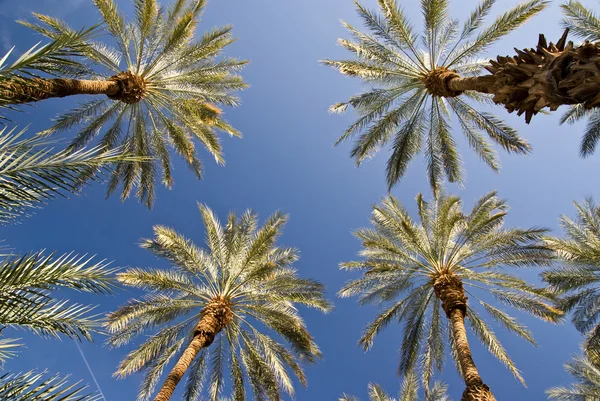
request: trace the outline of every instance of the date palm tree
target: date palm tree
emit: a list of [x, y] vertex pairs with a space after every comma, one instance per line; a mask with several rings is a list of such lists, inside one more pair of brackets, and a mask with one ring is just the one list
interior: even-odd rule
[[[492, 101], [525, 116], [526, 122], [545, 107], [555, 111], [559, 106], [581, 104], [582, 109], [594, 109], [600, 105], [600, 82], [595, 62], [598, 58], [598, 48], [590, 42], [577, 47], [567, 40], [567, 30], [556, 44], [548, 43], [542, 34], [535, 49], [516, 50], [518, 54], [487, 61], [478, 57], [494, 43], [519, 27], [547, 6], [545, 0], [529, 0], [504, 13], [484, 29], [484, 21], [496, 1], [483, 0], [462, 25], [450, 16], [447, 0], [421, 0], [424, 23], [423, 36], [415, 32], [397, 0], [378, 0], [380, 14], [356, 3], [358, 13], [371, 33], [365, 33], [344, 22], [354, 40], [340, 39], [340, 44], [355, 55], [355, 59], [338, 61], [326, 60], [322, 62], [339, 70], [342, 74], [358, 77], [373, 88], [344, 102], [332, 105], [331, 112], [345, 112], [350, 105], [357, 110], [359, 117], [339, 139], [338, 144], [364, 131], [357, 139], [351, 154], [358, 164], [369, 158], [386, 144], [391, 143], [391, 155], [387, 164], [387, 182], [390, 188], [401, 179], [413, 157], [423, 149], [427, 166], [427, 174], [434, 193], [445, 179], [451, 182], [461, 182], [463, 178], [461, 160], [451, 131], [450, 112], [454, 114], [470, 146], [494, 172], [499, 168], [497, 155], [483, 134], [509, 152], [524, 154], [530, 152], [530, 145], [494, 114], [477, 111], [478, 104]], [[481, 75], [484, 69], [491, 74]]]
[[[125, 199], [137, 185], [136, 196], [150, 208], [155, 197], [155, 182], [160, 171], [162, 183], [170, 188], [173, 183], [170, 147], [180, 154], [198, 178], [202, 178], [203, 168], [193, 142], [197, 139], [219, 164], [224, 163], [221, 145], [216, 130], [236, 136], [241, 134], [225, 121], [218, 106], [235, 106], [239, 102], [232, 92], [247, 87], [237, 73], [247, 62], [231, 58], [215, 59], [225, 47], [233, 42], [230, 26], [214, 29], [195, 40], [194, 34], [206, 0], [178, 0], [166, 11], [154, 0], [134, 0], [135, 16], [133, 23], [127, 23], [113, 0], [93, 0], [115, 47], [86, 38], [73, 45], [73, 51], [85, 57], [85, 74], [80, 70], [74, 80], [65, 74], [59, 78], [32, 77], [9, 81], [0, 86], [1, 97], [8, 97], [12, 104], [82, 94], [101, 95], [57, 117], [54, 125], [43, 133], [48, 135], [63, 130], [80, 129], [68, 148], [76, 151], [102, 133], [101, 144], [108, 147], [119, 145], [135, 155], [155, 158], [153, 163], [120, 164], [116, 167], [108, 188], [109, 195], [122, 183], [121, 199]], [[39, 22], [22, 22], [51, 39], [76, 35], [76, 31], [63, 22], [45, 15], [35, 14]]]
[[564, 366], [566, 371], [578, 381], [569, 387], [560, 386], [549, 389], [547, 393], [550, 399], [561, 401], [595, 401], [600, 400], [600, 366], [592, 362], [587, 358], [583, 356], [578, 356]]
[[[142, 241], [142, 247], [173, 264], [172, 270], [133, 268], [118, 274], [118, 280], [125, 285], [151, 291], [142, 298], [133, 300], [109, 315], [107, 328], [113, 335], [108, 343], [114, 347], [124, 345], [148, 330], [158, 330], [121, 362], [115, 375], [122, 377], [142, 370], [146, 371], [138, 399], [149, 400], [164, 369], [173, 357], [177, 361], [153, 400], [168, 401], [184, 375], [188, 373], [185, 400], [200, 400], [203, 383], [208, 380], [208, 400], [216, 401], [224, 385], [226, 364], [229, 368], [234, 401], [244, 400], [246, 379], [251, 386], [256, 400], [281, 400], [280, 392], [294, 393], [288, 369], [304, 384], [306, 379], [297, 358], [311, 362], [320, 356], [320, 352], [293, 304], [304, 305], [328, 312], [331, 304], [324, 298], [322, 285], [312, 280], [299, 278], [291, 266], [298, 258], [296, 249], [276, 246], [276, 242], [287, 219], [284, 215], [275, 212], [259, 229], [257, 215], [248, 210], [239, 218], [230, 213], [226, 226], [222, 226], [208, 206], [199, 205], [206, 232], [207, 249], [201, 249], [176, 231], [162, 226], [154, 226], [155, 238]], [[289, 343], [290, 349], [266, 332], [259, 329], [261, 325], [276, 333]]]
[[[400, 394], [398, 399], [392, 398], [377, 384], [369, 384], [369, 397], [370, 401], [418, 401], [418, 395], [419, 383], [418, 378], [414, 373], [410, 373], [406, 377], [402, 384]], [[425, 396], [424, 401], [451, 401], [447, 395], [447, 385], [437, 382], [427, 391]], [[360, 401], [357, 397], [344, 394], [338, 401]]]
[[550, 289], [561, 297], [558, 302], [558, 306], [566, 312], [572, 312], [572, 322], [579, 331], [586, 335], [586, 339], [584, 348], [588, 351], [600, 352], [600, 307], [600, 209], [591, 198], [581, 203], [574, 203], [577, 210], [577, 218], [573, 220], [567, 216], [562, 216], [560, 221], [566, 238], [546, 237], [547, 244], [557, 252], [558, 256], [564, 264], [550, 269], [542, 273], [542, 278], [550, 285]]
[[375, 336], [395, 319], [405, 327], [401, 346], [399, 373], [404, 376], [414, 368], [420, 368], [426, 389], [435, 370], [442, 368], [445, 352], [444, 332], [449, 334], [450, 351], [466, 384], [462, 400], [495, 400], [489, 388], [483, 381], [472, 358], [466, 327], [466, 322], [484, 346], [522, 382], [522, 377], [496, 336], [474, 305], [482, 309], [501, 326], [534, 344], [534, 340], [530, 332], [502, 309], [483, 300], [483, 296], [490, 296], [509, 306], [550, 322], [557, 322], [563, 314], [551, 305], [552, 298], [547, 290], [535, 288], [515, 275], [506, 271], [506, 266], [545, 266], [552, 261], [553, 253], [540, 242], [546, 230], [539, 228], [503, 228], [507, 208], [506, 202], [492, 191], [477, 201], [470, 213], [463, 213], [460, 197], [441, 195], [429, 205], [419, 193], [416, 200], [420, 222], [414, 221], [396, 199], [390, 196], [374, 208], [371, 219], [373, 227], [356, 230], [355, 234], [362, 242], [363, 248], [360, 253], [366, 259], [341, 264], [343, 269], [364, 271], [362, 276], [346, 284], [338, 294], [343, 297], [359, 295], [361, 304], [375, 302], [389, 304], [367, 327], [359, 342], [366, 350], [371, 347]]

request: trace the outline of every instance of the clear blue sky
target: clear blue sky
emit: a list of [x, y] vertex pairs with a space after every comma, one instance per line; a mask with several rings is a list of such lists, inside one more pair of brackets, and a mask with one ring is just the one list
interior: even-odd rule
[[[74, 251], [113, 260], [115, 266], [168, 266], [137, 246], [140, 239], [151, 235], [152, 224], [170, 225], [201, 244], [203, 234], [196, 201], [207, 203], [223, 219], [229, 210], [255, 209], [263, 218], [277, 209], [289, 213], [291, 218], [280, 243], [300, 248], [299, 272], [324, 282], [337, 308], [327, 316], [306, 311], [307, 324], [324, 352], [324, 360], [307, 368], [309, 388], [298, 387], [296, 400], [334, 400], [343, 392], [366, 398], [368, 382], [376, 382], [395, 395], [400, 387], [396, 374], [401, 328], [393, 325], [377, 338], [373, 350], [365, 353], [355, 345], [364, 326], [375, 315], [375, 308], [359, 307], [354, 299], [336, 300], [335, 293], [351, 275], [338, 270], [338, 262], [355, 259], [360, 245], [349, 232], [367, 224], [372, 205], [387, 193], [384, 177], [386, 151], [357, 169], [349, 156], [350, 143], [333, 149], [333, 143], [355, 117], [351, 112], [344, 116], [328, 115], [328, 106], [361, 91], [359, 83], [318, 64], [317, 59], [349, 57], [336, 43], [337, 37], [347, 37], [339, 22], [341, 18], [359, 26], [352, 0], [211, 0], [200, 27], [204, 30], [231, 23], [239, 40], [226, 51], [228, 55], [252, 60], [242, 74], [252, 87], [241, 94], [243, 106], [226, 111], [226, 119], [245, 134], [243, 139], [223, 139], [227, 166], [219, 167], [204, 153], [206, 172], [204, 181], [197, 181], [177, 158], [174, 190], [158, 190], [156, 206], [151, 213], [133, 199], [122, 204], [115, 198], [104, 200], [104, 186], [95, 183], [81, 197], [53, 202], [19, 225], [1, 228], [0, 237], [18, 251], [46, 249], [60, 253]], [[510, 156], [500, 151], [503, 167], [499, 175], [492, 173], [468, 150], [460, 132], [456, 133], [468, 174], [465, 188], [450, 186], [447, 191], [460, 194], [468, 207], [481, 195], [496, 188], [512, 207], [507, 222], [512, 225], [544, 226], [556, 231], [560, 213], [573, 214], [572, 201], [591, 195], [600, 200], [598, 184], [600, 153], [583, 161], [577, 156], [582, 126], [558, 126], [558, 112], [551, 116], [537, 115], [530, 126], [498, 107], [496, 113], [517, 128], [535, 147], [531, 156]], [[581, 337], [568, 323], [555, 327], [518, 314], [531, 329], [540, 345], [537, 349], [497, 328], [498, 335], [524, 375], [529, 388], [523, 388], [501, 364], [473, 341], [473, 354], [485, 381], [490, 385], [498, 400], [545, 400], [544, 389], [570, 380], [561, 367], [578, 349]], [[77, 28], [95, 23], [98, 16], [89, 0], [0, 0], [0, 53], [14, 45], [18, 54], [42, 39], [14, 22], [36, 11], [62, 18]], [[42, 369], [69, 374], [94, 385], [72, 341], [40, 340], [24, 332], [14, 333], [7, 330], [1, 334], [24, 337], [28, 345], [17, 358], [8, 362], [4, 368], [15, 370]], [[110, 351], [102, 347], [103, 338], [82, 347], [108, 401], [134, 400], [141, 375], [118, 381], [110, 377], [118, 362], [131, 347]], [[489, 55], [513, 53], [513, 47], [533, 47], [541, 31], [554, 41], [561, 35], [559, 1], [517, 32], [507, 37], [490, 50]], [[84, 98], [44, 101], [13, 117], [21, 126], [31, 124], [31, 133], [49, 126], [51, 117]], [[423, 162], [419, 157], [392, 193], [414, 212], [414, 196], [420, 191], [430, 198]], [[112, 297], [74, 296], [77, 301], [98, 304], [98, 312], [110, 311], [138, 293], [124, 291]], [[449, 360], [441, 378], [449, 383], [452, 398], [459, 401], [463, 386]], [[454, 0], [452, 13], [463, 17], [478, 3], [473, 0]], [[418, 1], [403, 1], [410, 16], [419, 24]], [[519, 0], [499, 0], [491, 15], [497, 15]], [[521, 270], [524, 277], [535, 280], [538, 270]], [[120, 7], [129, 13], [131, 0], [117, 0]], [[376, 0], [363, 0], [364, 5], [375, 8]]]

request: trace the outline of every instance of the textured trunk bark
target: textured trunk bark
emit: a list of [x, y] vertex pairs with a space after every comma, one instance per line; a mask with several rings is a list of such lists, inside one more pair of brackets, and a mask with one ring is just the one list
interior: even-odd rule
[[483, 77], [455, 77], [447, 81], [447, 86], [451, 91], [461, 93], [465, 91], [476, 91], [482, 93], [490, 93], [491, 88], [489, 84], [489, 78], [485, 76]]
[[201, 314], [201, 318], [196, 328], [194, 337], [167, 377], [160, 390], [153, 401], [169, 401], [177, 385], [201, 349], [210, 346], [219, 332], [232, 320], [233, 316], [229, 303], [225, 300], [217, 299], [210, 302], [204, 309]]
[[452, 334], [456, 345], [458, 362], [466, 387], [461, 399], [461, 401], [496, 401], [489, 388], [482, 380], [474, 362], [471, 353], [464, 320], [467, 313], [467, 298], [460, 278], [452, 274], [443, 274], [435, 280], [433, 284], [436, 297], [441, 300], [443, 308], [451, 324]]
[[78, 80], [58, 78], [47, 79], [41, 78], [20, 78], [11, 82], [5, 83], [0, 88], [0, 97], [9, 99], [7, 104], [28, 103], [53, 98], [84, 94], [103, 94], [109, 96], [116, 96], [120, 91], [120, 87], [118, 82], [113, 80]]
[[516, 56], [498, 56], [495, 60], [491, 60], [486, 68], [492, 75], [462, 78], [454, 71], [440, 67], [424, 77], [423, 81], [431, 94], [443, 97], [458, 96], [465, 91], [475, 91], [492, 95], [495, 103], [504, 105], [509, 112], [516, 111], [519, 116], [524, 114], [527, 123], [541, 110], [546, 107], [553, 111], [563, 105], [581, 104], [588, 109], [600, 107], [600, 43], [585, 42], [576, 48], [571, 41], [567, 42], [568, 28], [556, 44], [548, 43], [543, 35], [539, 35], [539, 40], [535, 49], [516, 50]]
[[465, 315], [461, 309], [457, 308], [452, 310], [450, 316], [451, 326], [457, 350], [459, 364], [461, 368], [466, 386], [462, 396], [461, 401], [496, 401], [488, 386], [484, 384], [477, 369], [472, 357], [468, 340], [464, 321]]

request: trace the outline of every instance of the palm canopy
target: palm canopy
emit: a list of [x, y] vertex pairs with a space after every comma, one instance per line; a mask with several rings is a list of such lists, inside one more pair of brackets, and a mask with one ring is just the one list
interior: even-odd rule
[[[578, 1], [571, 0], [561, 5], [566, 17], [563, 20], [563, 25], [576, 35], [587, 41], [596, 42], [600, 42], [600, 20], [595, 13], [585, 7]], [[580, 149], [580, 156], [587, 157], [594, 153], [600, 136], [600, 110], [597, 108], [587, 108], [582, 104], [570, 106], [568, 110], [561, 118], [561, 124], [567, 123], [571, 124], [587, 118], [587, 124], [581, 140]]]
[[547, 393], [550, 399], [561, 401], [595, 401], [600, 400], [600, 367], [585, 357], [579, 355], [565, 365], [565, 370], [578, 381], [569, 387], [559, 386], [548, 389]]
[[[550, 264], [553, 254], [539, 242], [546, 230], [539, 228], [504, 228], [504, 221], [508, 208], [506, 202], [491, 191], [476, 202], [470, 213], [463, 213], [460, 197], [440, 195], [433, 203], [427, 203], [420, 194], [416, 198], [420, 221], [415, 221], [395, 198], [390, 196], [374, 207], [371, 219], [372, 227], [356, 230], [355, 235], [361, 240], [363, 248], [359, 254], [366, 259], [341, 264], [343, 269], [364, 271], [363, 276], [347, 283], [338, 294], [343, 297], [359, 295], [361, 304], [375, 302], [389, 305], [366, 328], [359, 342], [366, 349], [370, 348], [376, 335], [395, 319], [405, 327], [401, 347], [399, 374], [404, 375], [416, 367], [420, 369], [424, 383], [428, 385], [435, 370], [441, 369], [445, 356], [445, 340], [449, 341], [451, 353], [461, 371], [461, 362], [454, 329], [450, 330], [441, 312], [448, 314], [449, 303], [445, 294], [439, 292], [438, 284], [450, 278], [461, 283], [455, 290], [462, 293], [466, 319], [473, 333], [496, 358], [508, 367], [519, 380], [523, 379], [498, 339], [478, 309], [482, 309], [498, 324], [533, 344], [534, 340], [530, 332], [502, 309], [481, 299], [482, 296], [490, 296], [510, 307], [527, 312], [543, 320], [556, 322], [562, 313], [549, 304], [550, 298], [547, 292], [533, 287], [517, 276], [506, 271], [506, 267], [542, 266]], [[472, 301], [467, 306], [464, 292]]]
[[[306, 380], [298, 359], [312, 361], [321, 355], [319, 349], [308, 332], [294, 304], [303, 305], [325, 311], [330, 310], [330, 303], [324, 298], [322, 285], [312, 280], [299, 278], [291, 266], [298, 258], [297, 249], [275, 246], [287, 217], [275, 212], [259, 229], [257, 215], [248, 210], [239, 217], [231, 213], [225, 226], [221, 225], [209, 207], [199, 205], [206, 232], [206, 249], [201, 249], [172, 229], [161, 226], [154, 226], [155, 238], [142, 241], [142, 247], [174, 265], [170, 270], [133, 268], [117, 275], [120, 283], [150, 291], [143, 297], [131, 301], [108, 317], [108, 329], [113, 335], [109, 342], [112, 347], [125, 345], [144, 332], [156, 330], [147, 340], [122, 361], [116, 373], [119, 378], [143, 370], [147, 371], [139, 393], [139, 399], [149, 399], [163, 370], [174, 356], [181, 354], [181, 349], [194, 335], [201, 313], [216, 302], [227, 305], [228, 322], [220, 333], [215, 336], [212, 347], [201, 349], [189, 368], [185, 394], [185, 400], [197, 400], [201, 397], [204, 381], [208, 384], [208, 399], [215, 401], [223, 389], [227, 365], [232, 379], [233, 401], [244, 400], [246, 379], [250, 383], [256, 400], [279, 400], [281, 391], [293, 394], [293, 388], [288, 369], [304, 384]], [[291, 350], [269, 334], [260, 330], [258, 324], [272, 330], [288, 343]]]
[[577, 218], [573, 220], [567, 216], [562, 216], [560, 222], [564, 232], [565, 238], [546, 238], [548, 245], [557, 252], [559, 258], [564, 262], [563, 266], [555, 267], [546, 271], [542, 274], [543, 280], [550, 284], [550, 288], [560, 296], [558, 304], [565, 312], [572, 312], [572, 320], [576, 328], [586, 335], [586, 348], [592, 351], [600, 352], [600, 251], [600, 207], [595, 204], [591, 198], [581, 203], [574, 203], [577, 210]]
[[[402, 384], [402, 387], [398, 398], [393, 398], [386, 393], [378, 384], [369, 384], [369, 401], [418, 401], [418, 393], [419, 385], [418, 378], [412, 371], [405, 379]], [[427, 391], [425, 396], [424, 401], [451, 401], [447, 395], [447, 385], [437, 382]], [[344, 394], [338, 401], [360, 401], [357, 397]]]
[[339, 43], [355, 55], [356, 59], [338, 61], [324, 60], [324, 64], [338, 69], [342, 74], [358, 77], [373, 88], [344, 102], [331, 106], [331, 112], [345, 112], [350, 105], [357, 110], [359, 117], [342, 135], [337, 143], [350, 139], [364, 131], [357, 139], [351, 154], [358, 164], [371, 157], [385, 144], [391, 143], [391, 154], [387, 164], [387, 182], [390, 188], [402, 178], [411, 159], [423, 149], [427, 166], [427, 175], [434, 193], [445, 179], [451, 182], [462, 182], [464, 174], [456, 143], [451, 133], [450, 112], [454, 114], [470, 146], [486, 164], [496, 171], [500, 168], [497, 154], [483, 134], [509, 152], [525, 154], [530, 151], [530, 145], [499, 118], [489, 113], [478, 111], [473, 105], [490, 103], [490, 99], [487, 95], [468, 90], [459, 98], [435, 83], [458, 75], [465, 76], [479, 76], [486, 63], [479, 55], [499, 39], [516, 29], [544, 8], [548, 2], [541, 0], [530, 0], [503, 14], [487, 27], [482, 28], [484, 21], [494, 4], [495, 0], [483, 0], [462, 25], [449, 15], [448, 0], [421, 0], [424, 23], [423, 34], [416, 33], [396, 0], [377, 0], [381, 13], [374, 12], [356, 2], [358, 13], [371, 34], [365, 33], [347, 23], [342, 23], [350, 32], [354, 40], [339, 39]]
[[[170, 188], [173, 184], [172, 167], [169, 149], [173, 147], [199, 179], [203, 176], [203, 168], [193, 142], [197, 139], [219, 164], [224, 163], [222, 149], [216, 129], [238, 137], [240, 133], [222, 118], [222, 111], [215, 105], [234, 106], [239, 102], [232, 92], [247, 87], [237, 73], [247, 62], [231, 58], [216, 59], [225, 47], [233, 42], [230, 26], [214, 29], [195, 40], [194, 34], [206, 0], [176, 0], [167, 11], [154, 0], [134, 0], [136, 18], [128, 24], [113, 0], [93, 0], [103, 19], [103, 24], [117, 48], [91, 40], [83, 41], [78, 48], [89, 62], [87, 78], [118, 81], [121, 88], [120, 95], [115, 98], [100, 98], [91, 100], [57, 117], [55, 125], [43, 133], [48, 134], [77, 127], [80, 131], [70, 144], [70, 149], [79, 149], [102, 132], [101, 144], [111, 148], [121, 143], [125, 150], [140, 156], [150, 156], [157, 160], [153, 163], [120, 164], [114, 171], [108, 190], [109, 195], [122, 183], [121, 197], [125, 200], [136, 185], [136, 196], [149, 207], [153, 205], [158, 169], [163, 184]], [[36, 15], [40, 23], [22, 23], [53, 39], [66, 34], [73, 34], [74, 30], [61, 21], [48, 16]]]

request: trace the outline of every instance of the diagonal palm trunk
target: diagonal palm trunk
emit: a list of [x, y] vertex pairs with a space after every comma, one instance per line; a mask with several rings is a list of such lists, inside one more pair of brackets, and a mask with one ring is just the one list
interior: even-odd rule
[[540, 35], [536, 49], [515, 50], [517, 54], [511, 57], [498, 56], [496, 60], [491, 60], [486, 68], [492, 74], [478, 77], [460, 77], [455, 71], [440, 67], [422, 79], [431, 93], [443, 97], [451, 97], [460, 95], [465, 91], [476, 91], [482, 93], [492, 94], [495, 103], [504, 105], [509, 112], [516, 111], [518, 115], [525, 114], [526, 122], [530, 122], [532, 117], [545, 107], [553, 111], [562, 105], [582, 104], [588, 109], [600, 106], [600, 43], [595, 44], [586, 41], [583, 45], [575, 47], [571, 41], [567, 42], [568, 28], [556, 44], [548, 44], [544, 35]]
[[28, 103], [53, 98], [57, 98], [82, 94], [105, 95], [112, 99], [119, 100], [129, 103], [134, 103], [140, 100], [145, 92], [145, 84], [142, 78], [128, 72], [123, 72], [106, 80], [84, 80], [60, 78], [29, 78], [19, 77], [10, 79], [0, 85], [0, 98], [5, 99], [7, 104]]
[[441, 300], [443, 308], [451, 324], [452, 333], [455, 343], [457, 355], [461, 373], [466, 384], [466, 388], [462, 396], [461, 401], [496, 401], [488, 386], [483, 381], [472, 358], [464, 320], [467, 312], [467, 301], [461, 279], [451, 274], [445, 274], [438, 277], [433, 284], [436, 297]]
[[212, 343], [219, 332], [231, 321], [233, 317], [230, 305], [226, 300], [220, 299], [213, 299], [203, 310], [201, 314], [201, 318], [195, 330], [194, 337], [170, 372], [157, 395], [153, 401], [169, 401], [176, 387], [201, 349], [209, 347]]

